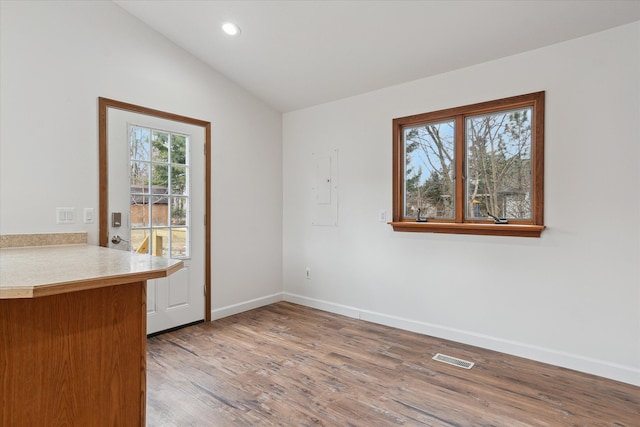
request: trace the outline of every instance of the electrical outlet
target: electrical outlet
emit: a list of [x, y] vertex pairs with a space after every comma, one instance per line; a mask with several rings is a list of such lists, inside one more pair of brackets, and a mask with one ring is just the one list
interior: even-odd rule
[[382, 222], [386, 222], [386, 211], [383, 209], [379, 211], [379, 221]]
[[308, 266], [305, 271], [305, 278], [307, 279], [311, 279], [311, 274], [310, 269]]

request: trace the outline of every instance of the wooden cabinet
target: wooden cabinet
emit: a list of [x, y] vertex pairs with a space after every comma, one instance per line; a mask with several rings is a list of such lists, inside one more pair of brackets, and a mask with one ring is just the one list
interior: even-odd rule
[[[64, 281], [55, 283], [52, 271], [52, 283], [17, 287], [18, 266], [7, 264], [8, 258], [16, 259], [12, 249], [1, 249], [0, 257], [0, 366], [0, 426], [144, 426], [146, 398], [146, 279], [168, 275], [180, 267], [180, 262], [158, 259], [145, 263], [150, 257], [133, 255], [96, 247], [81, 247], [88, 249], [89, 261], [98, 253], [102, 265], [130, 266], [130, 270], [117, 272], [95, 265], [85, 264], [88, 271], [95, 270], [96, 274], [77, 273], [79, 280], [71, 280], [73, 271]], [[34, 296], [25, 298], [9, 297], [26, 293]], [[61, 270], [65, 266], [57, 263], [53, 270]], [[49, 253], [53, 263], [57, 255], [54, 251]], [[78, 258], [66, 257], [77, 264]]]

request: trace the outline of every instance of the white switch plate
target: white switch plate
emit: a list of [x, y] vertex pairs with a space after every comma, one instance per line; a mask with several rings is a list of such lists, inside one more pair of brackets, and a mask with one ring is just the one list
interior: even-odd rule
[[92, 208], [84, 208], [84, 223], [87, 224], [94, 223], [94, 209]]
[[71, 224], [75, 223], [75, 208], [71, 207], [57, 207], [56, 210], [56, 224]]

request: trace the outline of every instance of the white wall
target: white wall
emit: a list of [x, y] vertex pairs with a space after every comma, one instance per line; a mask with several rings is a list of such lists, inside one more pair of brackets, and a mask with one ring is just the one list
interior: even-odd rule
[[74, 225], [55, 225], [55, 207], [75, 207], [78, 215], [86, 207], [98, 208], [97, 98], [101, 96], [205, 120], [212, 122], [212, 198], [213, 234], [212, 303], [214, 314], [230, 306], [282, 292], [281, 163], [281, 115], [180, 49], [111, 2], [11, 2], [1, 1], [0, 68], [0, 234], [88, 231], [91, 244], [97, 244], [98, 224], [84, 225], [81, 219]]
[[[640, 22], [598, 34], [511, 57], [283, 115], [284, 281], [285, 299], [349, 315], [515, 354], [640, 385]], [[548, 228], [539, 239], [529, 238], [400, 233], [377, 219], [381, 208], [391, 217], [391, 126], [393, 118], [542, 90], [546, 90], [545, 222]], [[313, 227], [313, 178], [312, 153], [327, 153], [336, 147], [339, 151], [339, 225], [335, 227]], [[311, 268], [311, 280], [305, 279], [305, 267]]]
[[[77, 231], [89, 231], [90, 243], [97, 243], [97, 224], [55, 225], [55, 206], [98, 207], [97, 97], [104, 96], [213, 122], [213, 301], [214, 318], [280, 298], [283, 280], [286, 299], [383, 323], [509, 352], [640, 385], [640, 84], [640, 23], [497, 61], [286, 114], [282, 125], [281, 115], [191, 57], [110, 2], [0, 2], [0, 234]], [[547, 90], [545, 230], [541, 239], [401, 233], [378, 221], [378, 210], [391, 211], [391, 120], [396, 117], [540, 90]], [[339, 148], [339, 226], [312, 228], [312, 152], [324, 153]], [[305, 267], [311, 267], [311, 280], [304, 279]]]

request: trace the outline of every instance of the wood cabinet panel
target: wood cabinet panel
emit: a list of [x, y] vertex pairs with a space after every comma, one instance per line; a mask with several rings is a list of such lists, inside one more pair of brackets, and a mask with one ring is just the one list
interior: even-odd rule
[[1, 398], [0, 419], [2, 426], [143, 426], [145, 422], [146, 360], [146, 281], [30, 299], [18, 299], [0, 300], [0, 392]]

